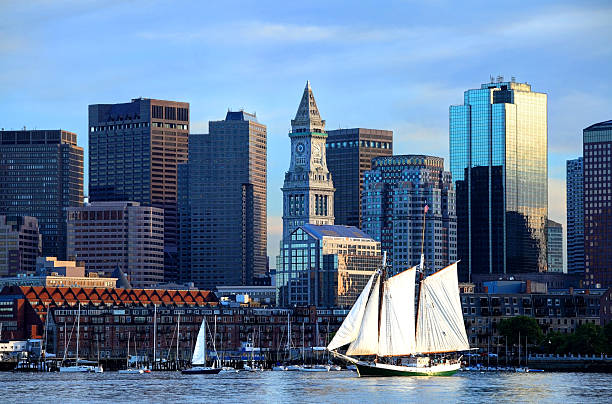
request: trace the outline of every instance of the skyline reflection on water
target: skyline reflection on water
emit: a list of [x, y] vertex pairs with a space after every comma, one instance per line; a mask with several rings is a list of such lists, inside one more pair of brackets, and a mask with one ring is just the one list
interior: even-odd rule
[[572, 402], [609, 403], [612, 399], [612, 374], [564, 373], [487, 373], [463, 372], [451, 377], [423, 377], [359, 378], [352, 371], [323, 373], [281, 372], [241, 373], [213, 375], [182, 375], [177, 372], [158, 372], [142, 375], [122, 375], [112, 372], [101, 374], [28, 374], [4, 372], [0, 374], [0, 400], [4, 403], [42, 403], [111, 402], [115, 403], [154, 402], [308, 402], [314, 403], [393, 402], [430, 402], [434, 403], [459, 402], [544, 402], [549, 403]]

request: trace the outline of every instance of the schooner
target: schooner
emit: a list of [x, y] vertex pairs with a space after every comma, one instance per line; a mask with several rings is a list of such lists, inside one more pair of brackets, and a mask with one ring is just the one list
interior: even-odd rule
[[[453, 375], [460, 367], [460, 361], [446, 358], [440, 359], [432, 359], [427, 355], [469, 350], [469, 344], [464, 324], [458, 286], [457, 262], [428, 276], [420, 282], [415, 321], [415, 291], [417, 267], [413, 267], [387, 279], [384, 258], [382, 269], [372, 275], [365, 287], [327, 348], [333, 354], [355, 364], [359, 376], [416, 376]], [[374, 361], [358, 360], [352, 356], [370, 356], [375, 355]], [[336, 350], [348, 344], [346, 355], [341, 354]], [[423, 271], [423, 258], [420, 266]]]

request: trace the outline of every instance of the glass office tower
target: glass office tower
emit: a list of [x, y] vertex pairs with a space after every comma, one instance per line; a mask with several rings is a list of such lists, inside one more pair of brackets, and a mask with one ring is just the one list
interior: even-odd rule
[[572, 273], [584, 271], [584, 227], [583, 174], [583, 157], [567, 161], [566, 190], [567, 199], [567, 269], [568, 273]]
[[450, 106], [450, 137], [451, 173], [456, 185], [457, 203], [458, 255], [460, 261], [460, 279], [470, 281], [472, 274], [531, 272], [541, 272], [547, 269], [546, 246], [547, 191], [547, 94], [531, 91], [531, 86], [525, 83], [505, 82], [501, 78], [496, 82], [483, 84], [480, 89], [467, 90], [464, 94], [464, 105]]

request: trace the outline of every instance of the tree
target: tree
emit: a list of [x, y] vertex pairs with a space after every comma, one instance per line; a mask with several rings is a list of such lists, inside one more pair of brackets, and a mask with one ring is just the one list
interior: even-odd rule
[[574, 333], [568, 336], [565, 346], [563, 348], [564, 352], [576, 354], [587, 354], [589, 355], [606, 353], [609, 348], [602, 327], [591, 323], [587, 323], [578, 327]]
[[[534, 344], [539, 344], [543, 338], [543, 333], [537, 321], [533, 318], [525, 316], [517, 316], [501, 320], [498, 327], [500, 335], [505, 336], [509, 344], [513, 344], [524, 343], [526, 336], [528, 342]], [[519, 342], [519, 334], [521, 339]]]

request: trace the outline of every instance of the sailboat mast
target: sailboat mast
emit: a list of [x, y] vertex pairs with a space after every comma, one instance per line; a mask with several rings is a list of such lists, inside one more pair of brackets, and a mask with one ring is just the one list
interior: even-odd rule
[[[426, 223], [426, 214], [429, 209], [427, 203], [424, 208], [423, 215], [422, 235], [421, 252], [419, 274], [419, 280], [417, 284], [418, 288], [416, 292], [417, 297], [416, 314], [417, 312], [416, 321], [418, 324], [418, 316], [421, 297], [421, 284], [423, 280], [424, 276], [424, 270], [425, 272], [424, 263], [425, 259], [424, 254], [424, 242]], [[416, 326], [415, 331], [416, 333]]]
[[179, 354], [179, 346], [180, 328], [180, 313], [178, 314], [177, 323], [177, 337], [176, 354], [176, 358], [177, 366], [178, 368]]
[[77, 333], [76, 352], [76, 360], [75, 365], [78, 365], [79, 355], [79, 350], [80, 322], [80, 301], [78, 304], [78, 308], [77, 327]]
[[130, 343], [131, 335], [129, 331], [128, 333], [128, 341], [127, 346], [126, 363], [126, 369], [129, 368], [129, 361]]
[[154, 321], [153, 340], [153, 367], [155, 367], [156, 359], [156, 340], [157, 322], [157, 314], [156, 316], [157, 310], [157, 305], [154, 305]]

